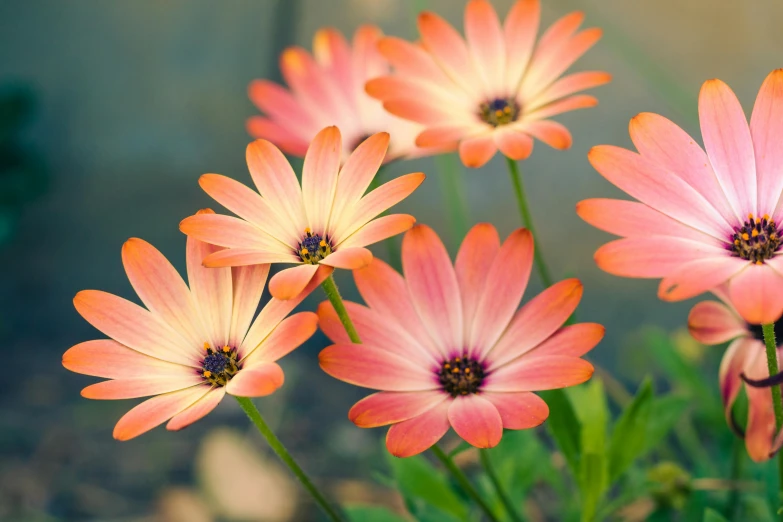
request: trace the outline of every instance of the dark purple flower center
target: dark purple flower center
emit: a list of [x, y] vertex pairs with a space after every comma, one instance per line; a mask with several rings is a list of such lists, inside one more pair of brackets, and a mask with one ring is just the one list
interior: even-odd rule
[[199, 373], [207, 382], [217, 386], [225, 386], [230, 379], [238, 372], [241, 367], [238, 361], [238, 357], [237, 350], [228, 346], [218, 349], [210, 347], [206, 342], [204, 346], [206, 353], [201, 363], [202, 367]]
[[330, 241], [326, 238], [316, 233], [313, 233], [309, 228], [305, 230], [305, 235], [300, 243], [297, 254], [304, 263], [311, 264], [318, 264], [320, 260], [332, 253], [332, 249]]
[[517, 120], [521, 111], [521, 105], [513, 98], [495, 98], [486, 101], [481, 104], [479, 108], [479, 117], [485, 122], [495, 127], [508, 124]]
[[767, 215], [756, 218], [753, 214], [749, 214], [747, 220], [739, 227], [735, 227], [734, 232], [730, 238], [731, 243], [728, 248], [735, 256], [748, 260], [756, 264], [761, 264], [775, 255], [781, 244], [780, 232], [775, 222]]
[[465, 355], [461, 357], [455, 357], [444, 361], [438, 374], [440, 383], [445, 391], [454, 397], [476, 393], [478, 392], [485, 376], [485, 372], [483, 364], [477, 360]]

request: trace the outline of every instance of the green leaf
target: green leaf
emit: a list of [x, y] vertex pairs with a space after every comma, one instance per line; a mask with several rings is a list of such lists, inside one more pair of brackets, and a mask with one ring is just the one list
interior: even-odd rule
[[609, 482], [613, 483], [647, 448], [646, 439], [650, 417], [653, 395], [651, 382], [648, 377], [642, 384], [632, 402], [623, 412], [616, 424], [612, 433], [609, 449]]
[[661, 441], [674, 427], [690, 403], [689, 398], [671, 394], [666, 396], [653, 399], [650, 409], [649, 422], [647, 430], [645, 449], [642, 453], [642, 455], [646, 453], [657, 446]]
[[344, 508], [346, 514], [350, 522], [407, 522], [406, 519], [392, 512], [387, 508], [378, 506], [360, 505], [351, 505]]
[[605, 456], [587, 452], [582, 455], [581, 463], [580, 488], [582, 492], [582, 514], [581, 518], [582, 522], [590, 522], [594, 519], [597, 509], [605, 491], [607, 482], [607, 469]]
[[707, 508], [704, 513], [703, 522], [730, 522], [726, 518], [716, 511], [710, 508]]
[[444, 513], [453, 515], [459, 519], [464, 519], [468, 513], [468, 509], [462, 500], [450, 486], [445, 476], [421, 456], [405, 458], [396, 458], [387, 453], [389, 462], [392, 469], [397, 487], [407, 501], [408, 507], [415, 511], [418, 501], [431, 505]]
[[555, 440], [558, 448], [564, 456], [575, 477], [579, 477], [579, 464], [581, 449], [580, 435], [581, 431], [581, 424], [576, 415], [569, 397], [561, 390], [550, 390], [540, 394], [548, 404], [550, 410], [550, 414], [546, 422], [547, 429]]

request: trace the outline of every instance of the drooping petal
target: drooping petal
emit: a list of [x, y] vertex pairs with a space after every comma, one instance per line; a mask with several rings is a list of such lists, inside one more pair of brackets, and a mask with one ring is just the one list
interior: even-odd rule
[[709, 80], [703, 84], [699, 97], [699, 114], [702, 134], [706, 150], [715, 173], [736, 214], [743, 217], [749, 213], [758, 214], [757, 199], [756, 170], [753, 145], [747, 121], [740, 103], [729, 87], [720, 80]]
[[461, 160], [464, 165], [470, 168], [479, 168], [486, 164], [495, 154], [497, 149], [492, 133], [488, 133], [479, 136], [466, 138], [461, 141], [459, 145], [459, 155]]
[[233, 285], [231, 268], [207, 268], [202, 264], [205, 258], [220, 248], [203, 242], [188, 236], [187, 245], [187, 268], [193, 299], [199, 311], [201, 321], [208, 337], [196, 341], [196, 346], [200, 346], [205, 342], [209, 342], [213, 348], [220, 348], [229, 340], [231, 324], [233, 303]]
[[315, 332], [318, 326], [318, 316], [312, 312], [300, 312], [283, 320], [259, 346], [242, 346], [242, 352], [243, 368], [251, 369], [260, 362], [275, 362], [306, 342]]
[[442, 391], [425, 391], [423, 392], [379, 392], [364, 398], [358, 402], [350, 409], [347, 417], [359, 427], [366, 428], [377, 427], [401, 422], [419, 416], [447, 400], [448, 394]]
[[446, 400], [438, 405], [417, 416], [393, 425], [388, 430], [386, 440], [386, 447], [391, 454], [397, 457], [403, 458], [416, 455], [428, 449], [439, 441], [448, 430], [450, 426], [448, 418], [448, 411], [452, 400]]
[[210, 413], [222, 400], [226, 392], [225, 387], [214, 387], [207, 394], [187, 408], [170, 419], [166, 426], [166, 430], [175, 431], [183, 429]]
[[103, 339], [83, 342], [72, 347], [63, 354], [62, 363], [66, 369], [80, 374], [113, 379], [122, 379], [137, 378], [150, 375], [163, 376], [174, 376], [191, 373], [195, 370], [191, 367], [164, 361], [129, 348], [113, 340]]
[[756, 170], [758, 209], [759, 213], [770, 213], [776, 222], [780, 221], [781, 213], [779, 209], [780, 196], [783, 191], [783, 148], [780, 143], [780, 136], [783, 136], [783, 69], [777, 69], [769, 74], [765, 80], [758, 94], [753, 110], [750, 123], [750, 131], [754, 150]]
[[605, 332], [605, 326], [595, 323], [578, 323], [580, 324], [570, 325], [562, 328], [532, 350], [537, 355], [563, 355], [577, 357], [581, 357], [597, 345], [604, 336]]
[[503, 83], [506, 61], [505, 44], [501, 27], [496, 11], [487, 0], [470, 0], [465, 11], [465, 32], [469, 51], [486, 86], [490, 88], [495, 88]]
[[269, 395], [273, 393], [283, 385], [284, 381], [284, 374], [279, 365], [273, 362], [263, 362], [240, 370], [228, 383], [225, 387], [228, 393], [235, 396], [246, 397], [260, 397]]
[[148, 431], [165, 422], [177, 414], [183, 411], [209, 393], [211, 388], [205, 384], [157, 396], [143, 402], [129, 411], [119, 420], [114, 429], [113, 435], [115, 439], [123, 441], [131, 439]]
[[320, 366], [326, 373], [342, 381], [359, 386], [386, 391], [417, 391], [434, 390], [440, 387], [435, 374], [408, 359], [389, 351], [366, 344], [338, 344], [325, 348], [319, 355]]
[[500, 249], [500, 241], [497, 231], [494, 226], [488, 223], [481, 223], [474, 226], [465, 237], [461, 245], [454, 265], [459, 285], [462, 302], [464, 333], [465, 339], [470, 339], [471, 335], [470, 331], [480, 299], [483, 294], [488, 273]]
[[189, 372], [174, 376], [151, 376], [105, 381], [90, 385], [84, 388], [80, 394], [84, 397], [90, 399], [106, 400], [127, 399], [152, 396], [184, 389], [203, 383], [203, 378], [193, 369]]
[[459, 436], [472, 445], [479, 448], [490, 448], [496, 446], [501, 440], [503, 429], [503, 423], [497, 408], [488, 400], [477, 394], [471, 394], [463, 396], [458, 396], [452, 401], [448, 411], [449, 422]]
[[[753, 361], [758, 352], [764, 352], [764, 346], [758, 341], [749, 337], [743, 337], [735, 340], [730, 344], [723, 356], [719, 370], [719, 385], [726, 418], [730, 426], [732, 425], [732, 407], [743, 385], [740, 375], [745, 372], [749, 362]], [[769, 376], [768, 371], [763, 377]]]
[[344, 247], [336, 251], [320, 261], [321, 264], [337, 268], [352, 270], [362, 268], [370, 264], [373, 258], [372, 254], [368, 249], [361, 247]]
[[[774, 411], [772, 403], [772, 395], [769, 388], [754, 388], [746, 385], [745, 389], [748, 397], [748, 419], [745, 432], [745, 443], [749, 456], [756, 462], [762, 462], [768, 460], [771, 456], [772, 443], [776, 432]], [[751, 355], [746, 363], [746, 370], [748, 377], [756, 379], [769, 377], [766, 358], [763, 350], [758, 350]]]
[[560, 282], [548, 288], [523, 306], [516, 314], [505, 329], [497, 344], [486, 346], [483, 353], [487, 358], [490, 370], [516, 358], [537, 346], [555, 332], [567, 320], [577, 307], [583, 292], [583, 287], [579, 279], [569, 279]]
[[406, 214], [394, 214], [378, 218], [370, 222], [345, 239], [341, 244], [341, 248], [363, 247], [403, 233], [412, 228], [416, 221], [414, 216]]
[[[515, 160], [522, 160], [527, 158], [531, 155], [533, 148], [533, 140], [527, 133], [514, 127], [510, 127], [497, 130], [493, 133], [494, 142], [498, 149], [508, 158]], [[494, 149], [491, 154], [494, 155]]]
[[521, 357], [491, 372], [485, 379], [483, 385], [488, 392], [505, 392], [536, 391], [561, 388], [580, 384], [588, 380], [593, 374], [593, 366], [588, 362], [580, 358], [560, 355], [537, 355]]
[[653, 278], [664, 277], [688, 262], [701, 259], [721, 257], [727, 257], [727, 252], [723, 248], [705, 243], [677, 237], [651, 236], [649, 237], [630, 237], [609, 242], [598, 249], [594, 256], [596, 263], [602, 270], [615, 275], [626, 277]]
[[342, 150], [342, 140], [340, 132], [334, 125], [321, 130], [313, 139], [305, 156], [302, 174], [302, 196], [308, 218], [310, 229], [315, 233], [322, 235], [326, 234], [336, 190]]
[[728, 308], [725, 304], [713, 301], [704, 301], [694, 306], [688, 315], [688, 327], [691, 334], [697, 341], [707, 345], [721, 344], [735, 338], [749, 334], [746, 324], [735, 312]]
[[516, 430], [533, 428], [543, 423], [549, 415], [548, 405], [536, 394], [529, 392], [523, 392], [497, 393], [485, 392], [480, 395], [492, 403], [498, 411], [502, 420], [503, 428]]
[[764, 324], [775, 323], [783, 314], [783, 276], [766, 264], [758, 265], [748, 263], [747, 267], [733, 277], [729, 284], [729, 296], [734, 307], [737, 311], [749, 324]]
[[444, 245], [432, 229], [422, 225], [417, 225], [405, 234], [402, 246], [402, 264], [409, 292], [414, 306], [425, 327], [443, 355], [448, 355], [463, 346], [463, 322], [460, 292], [455, 272]]
[[281, 300], [289, 300], [298, 296], [312, 279], [318, 269], [319, 265], [305, 264], [294, 267], [285, 269], [275, 274], [269, 281], [269, 290], [272, 296]]
[[504, 33], [506, 53], [505, 76], [504, 86], [510, 92], [517, 92], [524, 72], [527, 68], [530, 59], [532, 55], [540, 19], [540, 0], [517, 0], [507, 15], [504, 22]]
[[714, 257], [696, 260], [686, 263], [662, 279], [659, 288], [658, 295], [660, 299], [668, 301], [678, 301], [697, 296], [727, 281], [735, 274], [744, 269], [747, 262], [738, 258], [725, 255], [718, 257]]
[[269, 271], [269, 265], [253, 265], [232, 268], [233, 298], [231, 323], [229, 339], [229, 346], [239, 347], [242, 343], [258, 307]]

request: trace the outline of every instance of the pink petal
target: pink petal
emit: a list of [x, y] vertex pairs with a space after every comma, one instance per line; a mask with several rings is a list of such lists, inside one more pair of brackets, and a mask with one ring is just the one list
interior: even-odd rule
[[195, 370], [191, 367], [172, 363], [148, 356], [127, 347], [113, 340], [104, 339], [84, 342], [73, 346], [63, 354], [62, 363], [66, 369], [80, 374], [113, 379], [123, 379], [143, 377], [151, 374], [162, 376], [175, 376], [185, 374], [189, 374]]
[[662, 166], [681, 178], [703, 196], [718, 212], [727, 223], [734, 223], [739, 217], [744, 221], [745, 216], [736, 214], [715, 174], [706, 153], [692, 137], [673, 122], [659, 115], [651, 113], [640, 113], [631, 120], [629, 127], [631, 138], [642, 156]]
[[529, 121], [543, 120], [559, 114], [575, 110], [594, 107], [598, 104], [598, 100], [593, 96], [580, 94], [564, 98], [550, 103], [527, 114], [525, 118]]
[[657, 210], [681, 222], [725, 241], [733, 230], [726, 221], [704, 197], [681, 178], [666, 168], [630, 151], [612, 146], [598, 146], [591, 149], [588, 157], [592, 165], [609, 181], [635, 198]]
[[370, 264], [373, 258], [372, 254], [368, 249], [361, 247], [343, 247], [329, 255], [324, 259], [320, 261], [321, 264], [337, 268], [352, 270], [362, 268]]
[[181, 412], [172, 417], [166, 425], [166, 429], [173, 431], [178, 431], [185, 428], [204, 417], [214, 409], [222, 400], [226, 392], [225, 387], [217, 387], [212, 389], [203, 397]]
[[177, 414], [185, 410], [210, 392], [210, 386], [196, 386], [154, 397], [143, 402], [129, 411], [119, 420], [114, 429], [113, 435], [115, 439], [123, 441], [131, 439], [148, 431], [165, 422]]
[[229, 345], [235, 347], [240, 346], [256, 313], [269, 271], [269, 265], [255, 265], [251, 266], [243, 266], [232, 268], [233, 298], [231, 326], [229, 340]]
[[676, 237], [652, 236], [650, 237], [633, 237], [612, 241], [604, 245], [595, 253], [594, 257], [597, 264], [602, 270], [615, 275], [626, 277], [653, 278], [664, 277], [691, 261], [710, 258], [727, 257], [726, 249], [704, 243]]
[[316, 31], [313, 40], [313, 52], [316, 62], [331, 76], [336, 79], [341, 91], [347, 96], [351, 96], [353, 84], [352, 69], [352, 56], [351, 49], [345, 38], [338, 30], [331, 28], [323, 28]]
[[302, 136], [308, 129], [300, 124], [291, 126], [291, 130], [272, 120], [259, 116], [252, 116], [246, 120], [246, 129], [249, 135], [257, 139], [264, 139], [273, 142], [285, 153], [300, 157], [305, 155], [309, 142]]
[[382, 55], [379, 49], [383, 34], [379, 28], [373, 25], [366, 24], [359, 27], [354, 33], [353, 42], [352, 67], [354, 79], [357, 85], [356, 92], [362, 92], [367, 79], [374, 78], [389, 72], [389, 65], [386, 60]]
[[316, 331], [318, 327], [318, 316], [312, 312], [301, 312], [284, 319], [259, 346], [243, 346], [243, 351], [241, 355], [244, 369], [251, 369], [261, 362], [275, 362], [306, 342]]
[[488, 360], [490, 370], [516, 358], [535, 347], [549, 337], [567, 320], [577, 307], [583, 292], [583, 287], [580, 281], [576, 279], [570, 279], [559, 282], [547, 289], [527, 303], [519, 310], [509, 324], [510, 316], [504, 323], [507, 327], [496, 344], [482, 346], [485, 350], [489, 350]]
[[312, 113], [305, 109], [287, 89], [267, 80], [254, 80], [249, 87], [248, 93], [251, 100], [255, 105], [279, 124], [286, 125], [290, 122], [298, 122], [303, 127], [313, 127], [317, 125]]
[[465, 42], [458, 32], [447, 22], [439, 16], [430, 12], [422, 12], [418, 18], [418, 26], [423, 45], [434, 57], [438, 64], [455, 83], [464, 85], [469, 92], [478, 93], [482, 91], [482, 84], [473, 63]]
[[708, 235], [696, 229], [679, 222], [664, 214], [642, 203], [630, 201], [598, 198], [585, 200], [578, 203], [576, 207], [577, 214], [588, 223], [600, 229], [615, 235], [627, 237], [664, 236], [674, 236], [689, 239], [721, 246], [723, 243]]
[[286, 83], [290, 86], [296, 97], [307, 110], [319, 115], [321, 121], [331, 119], [335, 114], [340, 115], [345, 114], [355, 116], [355, 108], [336, 79], [316, 63], [307, 51], [299, 47], [289, 47], [280, 54], [280, 69]]
[[[748, 419], [745, 434], [745, 442], [749, 456], [756, 462], [762, 462], [767, 460], [771, 457], [772, 445], [776, 430], [772, 402], [772, 396], [769, 388], [754, 388], [746, 385], [746, 391], [748, 398]], [[746, 364], [746, 370], [749, 377], [756, 379], [769, 377], [766, 358], [763, 350], [759, 350], [751, 354]]]
[[451, 112], [446, 108], [444, 103], [434, 103], [424, 100], [414, 98], [396, 99], [385, 100], [383, 104], [384, 109], [397, 117], [427, 125], [433, 125], [447, 123], [456, 123], [460, 124], [464, 123], [464, 119], [458, 115]]
[[310, 227], [314, 233], [324, 234], [327, 230], [336, 190], [342, 150], [342, 143], [340, 131], [334, 125], [321, 130], [312, 140], [304, 160], [302, 175], [302, 195]]
[[294, 267], [285, 269], [277, 273], [270, 279], [269, 288], [271, 295], [277, 299], [284, 300], [289, 300], [297, 297], [306, 288], [318, 269], [319, 265], [305, 264]]
[[691, 310], [688, 317], [688, 327], [691, 334], [697, 341], [707, 345], [721, 344], [737, 337], [748, 335], [746, 324], [737, 314], [722, 303], [711, 301], [705, 301], [695, 305]]
[[[477, 121], [464, 112], [475, 108], [475, 100], [464, 95], [463, 91], [455, 90], [450, 81], [447, 85], [435, 83], [415, 77], [396, 74], [371, 79], [365, 86], [366, 93], [372, 97], [385, 102], [390, 102], [391, 106], [408, 113], [411, 105], [400, 105], [395, 102], [410, 101], [417, 106], [420, 101], [433, 108], [436, 112], [428, 111], [423, 115], [410, 114], [415, 118], [408, 118], [415, 121], [421, 118], [425, 118], [430, 121], [432, 115], [438, 113], [455, 122], [460, 121], [464, 124], [472, 123]], [[397, 114], [392, 110], [392, 114]]]
[[546, 403], [539, 397], [533, 393], [529, 392], [505, 393], [487, 393], [481, 393], [482, 397], [492, 403], [498, 411], [502, 420], [503, 428], [516, 430], [533, 428], [542, 424], [547, 418], [549, 414], [549, 409]]
[[506, 17], [504, 24], [504, 33], [506, 52], [505, 88], [509, 91], [515, 93], [518, 89], [524, 72], [527, 68], [534, 47], [540, 20], [540, 0], [519, 0], [514, 3]]
[[293, 229], [303, 234], [308, 226], [301, 191], [297, 177], [283, 154], [271, 143], [265, 140], [257, 140], [247, 146], [246, 159], [251, 176], [260, 193], [275, 210], [281, 220], [291, 224]]
[[505, 60], [506, 54], [502, 30], [497, 14], [491, 4], [486, 0], [470, 0], [465, 11], [465, 33], [470, 53], [475, 61], [476, 67], [484, 81], [484, 85], [495, 87], [502, 84], [504, 77]]
[[470, 337], [467, 338], [469, 350], [481, 358], [489, 352], [507, 328], [518, 307], [527, 286], [533, 262], [533, 237], [527, 229], [518, 229], [509, 236], [500, 249], [486, 275], [486, 282], [478, 303], [471, 327], [466, 330], [470, 332]]
[[605, 335], [605, 327], [596, 323], [580, 323], [574, 325], [566, 326], [560, 329], [546, 340], [531, 350], [537, 355], [563, 355], [577, 357], [581, 357], [595, 347]]
[[390, 137], [388, 133], [382, 132], [371, 136], [358, 145], [348, 158], [339, 173], [332, 217], [332, 222], [340, 221], [343, 213], [349, 210], [365, 193], [370, 184], [377, 174], [388, 149]]
[[455, 151], [459, 147], [459, 142], [469, 134], [471, 130], [471, 126], [461, 125], [449, 125], [447, 126], [437, 126], [429, 127], [422, 131], [416, 138], [416, 145], [420, 147], [445, 147]]
[[452, 79], [438, 66], [433, 56], [422, 47], [398, 37], [389, 36], [381, 39], [378, 43], [378, 49], [383, 55], [394, 67], [398, 75], [406, 77], [410, 76], [423, 79], [438, 85], [453, 85]]
[[273, 393], [283, 385], [284, 381], [284, 374], [279, 365], [273, 362], [263, 362], [241, 370], [229, 381], [225, 388], [228, 393], [235, 396], [246, 397], [258, 397], [267, 396]]
[[459, 436], [472, 445], [479, 448], [490, 448], [495, 446], [500, 442], [503, 431], [503, 425], [501, 417], [497, 409], [491, 402], [476, 394], [456, 397], [452, 402], [448, 411], [449, 422]]
[[589, 380], [593, 373], [593, 366], [585, 360], [575, 357], [556, 355], [535, 355], [521, 357], [491, 372], [485, 379], [483, 385], [487, 392], [506, 392], [535, 391], [562, 388], [579, 384]]
[[293, 254], [271, 253], [256, 249], [231, 248], [229, 249], [217, 250], [205, 258], [203, 262], [204, 266], [209, 268], [238, 267], [265, 266], [268, 270], [269, 264], [276, 263], [293, 263], [298, 264], [302, 263], [301, 259]]
[[[533, 139], [520, 129], [510, 128], [500, 129], [493, 133], [494, 142], [498, 149], [507, 157], [513, 160], [522, 160], [527, 158], [531, 155], [533, 148]], [[483, 160], [485, 164], [494, 154], [494, 149], [487, 160]]]
[[678, 301], [691, 298], [701, 294], [725, 282], [745, 267], [747, 262], [724, 254], [723, 256], [696, 260], [684, 264], [676, 270], [663, 278], [659, 286], [658, 295], [660, 299], [667, 301]]
[[211, 213], [203, 213], [185, 218], [180, 224], [180, 230], [187, 235], [210, 244], [228, 248], [236, 248], [248, 250], [254, 250], [274, 254], [278, 257], [284, 257], [290, 254], [294, 247], [288, 247], [252, 224], [236, 217]]
[[406, 358], [383, 349], [367, 344], [337, 344], [326, 348], [319, 355], [320, 366], [326, 373], [349, 384], [386, 391], [417, 391], [434, 390], [440, 387], [435, 373]]
[[479, 168], [483, 166], [495, 155], [497, 148], [492, 133], [488, 133], [480, 136], [463, 139], [459, 145], [459, 155], [462, 162], [465, 166], [472, 168]]
[[195, 347], [147, 310], [129, 301], [102, 291], [86, 290], [78, 293], [73, 301], [78, 313], [97, 329], [117, 341], [143, 354], [163, 360], [188, 366], [197, 366], [198, 351], [200, 347]]
[[571, 147], [572, 143], [572, 136], [566, 127], [557, 122], [549, 120], [540, 120], [526, 123], [521, 127], [524, 131], [553, 148], [560, 150], [565, 150]]
[[753, 110], [750, 123], [750, 130], [754, 150], [756, 170], [758, 206], [759, 213], [771, 213], [775, 221], [779, 222], [781, 215], [778, 204], [783, 187], [783, 150], [780, 143], [780, 136], [783, 136], [783, 69], [777, 69], [769, 74], [765, 80], [758, 94]]
[[398, 423], [418, 416], [432, 409], [447, 400], [448, 394], [441, 391], [427, 391], [425, 392], [379, 392], [364, 398], [355, 404], [348, 413], [348, 418], [358, 426], [364, 428], [369, 428]]
[[608, 83], [612, 78], [609, 73], [598, 71], [585, 71], [568, 75], [557, 80], [528, 103], [528, 109], [532, 111], [539, 107], [542, 107], [557, 100], [583, 90], [599, 86]]
[[230, 333], [233, 303], [233, 290], [232, 273], [230, 268], [206, 268], [203, 264], [204, 258], [220, 249], [189, 236], [187, 243], [187, 268], [193, 299], [200, 313], [200, 317], [208, 337], [196, 341], [196, 345], [200, 347], [206, 340], [213, 348], [220, 347], [228, 342]]
[[459, 285], [463, 311], [464, 335], [466, 339], [470, 339], [470, 331], [480, 299], [483, 294], [488, 273], [500, 249], [500, 239], [494, 226], [488, 223], [481, 223], [474, 226], [465, 237], [461, 245], [454, 265]]
[[[732, 424], [732, 407], [743, 385], [740, 375], [745, 372], [749, 362], [754, 360], [758, 353], [763, 352], [765, 348], [761, 342], [749, 337], [743, 337], [733, 341], [726, 350], [721, 361], [719, 372], [719, 385], [727, 423]], [[768, 377], [768, 372], [762, 377]]]
[[80, 392], [82, 396], [89, 399], [109, 400], [137, 398], [177, 391], [201, 384], [205, 380], [192, 369], [189, 373], [183, 373], [177, 376], [151, 376], [128, 379], [103, 381], [86, 387]]
[[442, 242], [431, 228], [421, 225], [417, 225], [405, 234], [402, 245], [402, 264], [410, 296], [419, 317], [438, 347], [441, 354], [448, 355], [463, 347], [463, 322], [460, 291], [456, 276], [447, 252]]
[[412, 228], [416, 221], [413, 216], [405, 214], [394, 214], [381, 217], [373, 220], [358, 230], [342, 242], [340, 246], [343, 248], [363, 247], [403, 233]]
[[749, 213], [758, 213], [757, 202], [756, 175], [753, 145], [749, 128], [742, 107], [734, 94], [728, 86], [719, 80], [708, 80], [702, 87], [699, 97], [699, 112], [702, 134], [706, 150], [715, 173], [737, 216], [743, 217]]
[[386, 442], [387, 449], [392, 455], [402, 458], [414, 456], [428, 449], [439, 441], [448, 430], [450, 426], [448, 418], [449, 407], [453, 400], [446, 400], [422, 414], [391, 426], [387, 433]]
[[776, 322], [783, 314], [783, 276], [766, 264], [762, 265], [755, 265], [748, 262], [748, 266], [732, 278], [729, 284], [729, 293], [732, 304], [737, 311], [749, 324], [768, 324]]

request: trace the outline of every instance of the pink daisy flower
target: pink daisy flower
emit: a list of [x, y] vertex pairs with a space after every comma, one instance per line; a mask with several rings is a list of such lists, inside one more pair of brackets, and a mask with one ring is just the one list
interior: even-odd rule
[[[762, 332], [760, 326], [747, 323], [731, 305], [724, 285], [712, 291], [723, 302], [709, 301], [701, 302], [694, 306], [689, 315], [688, 324], [691, 335], [700, 342], [707, 345], [716, 345], [731, 341], [723, 357], [719, 372], [719, 384], [727, 421], [735, 430], [740, 431], [732, 415], [732, 407], [743, 385], [749, 401], [748, 417], [744, 435], [747, 450], [751, 458], [758, 462], [768, 460], [779, 447], [781, 442], [775, 442], [775, 419], [771, 394], [769, 388], [752, 386], [744, 383], [743, 376], [756, 381], [770, 378]], [[776, 338], [783, 339], [783, 328], [776, 324]], [[778, 363], [783, 362], [783, 347], [778, 345]]]
[[321, 328], [335, 344], [323, 350], [319, 357], [321, 367], [332, 376], [354, 385], [380, 390], [355, 404], [348, 417], [361, 428], [391, 425], [386, 440], [388, 450], [397, 457], [413, 456], [433, 446], [451, 427], [465, 440], [478, 448], [494, 447], [500, 440], [504, 429], [527, 429], [542, 424], [550, 412], [545, 402], [532, 392], [575, 385], [590, 379], [594, 368], [580, 357], [595, 346], [605, 333], [602, 325], [586, 323], [562, 327], [581, 299], [583, 285], [574, 278], [557, 283], [517, 310], [529, 279], [533, 258], [533, 238], [525, 228], [514, 231], [502, 245], [493, 225], [478, 224], [466, 235], [453, 266], [446, 249], [436, 234], [427, 226], [416, 226], [403, 238], [402, 259], [405, 278], [377, 258], [366, 268], [354, 271], [356, 284], [367, 306], [345, 303], [363, 344], [351, 344], [331, 304], [325, 301], [317, 309]]
[[728, 281], [728, 297], [743, 319], [752, 324], [775, 323], [783, 313], [783, 257], [779, 255], [781, 243], [783, 173], [783, 70], [776, 70], [766, 78], [757, 97], [749, 125], [738, 100], [729, 87], [719, 80], [710, 80], [703, 85], [699, 98], [699, 114], [706, 153], [686, 132], [670, 121], [656, 114], [641, 113], [630, 121], [630, 134], [638, 153], [612, 146], [597, 146], [588, 153], [591, 164], [607, 179], [640, 202], [605, 199], [586, 200], [577, 205], [577, 212], [587, 222], [603, 230], [624, 237], [602, 246], [594, 255], [598, 266], [609, 273], [625, 277], [662, 278], [658, 297], [671, 301], [688, 299]]
[[74, 299], [75, 308], [88, 322], [110, 338], [83, 342], [69, 349], [63, 356], [63, 366], [73, 372], [109, 379], [83, 388], [82, 396], [92, 399], [126, 399], [154, 396], [133, 408], [121, 418], [114, 428], [114, 438], [121, 440], [131, 439], [167, 421], [167, 430], [179, 430], [200, 419], [216, 407], [226, 393], [244, 397], [267, 396], [283, 385], [284, 373], [276, 361], [309, 339], [317, 327], [317, 315], [311, 312], [302, 312], [286, 317], [320, 281], [314, 279], [297, 300], [281, 301], [272, 298], [253, 321], [270, 265], [210, 269], [202, 266], [202, 259], [220, 249], [192, 238], [187, 242], [187, 268], [190, 288], [160, 252], [147, 242], [134, 238], [125, 243], [122, 250], [123, 263], [131, 284], [146, 308], [109, 293], [93, 290], [80, 291]]
[[415, 44], [391, 36], [380, 41], [380, 51], [395, 68], [395, 74], [371, 80], [365, 88], [370, 95], [380, 100], [388, 112], [426, 126], [416, 139], [417, 146], [457, 149], [464, 164], [469, 167], [480, 167], [489, 161], [498, 150], [515, 161], [526, 158], [532, 153], [533, 137], [557, 149], [568, 149], [572, 142], [571, 134], [563, 125], [548, 119], [555, 115], [597, 105], [596, 98], [576, 92], [607, 83], [611, 77], [605, 72], [581, 72], [562, 77], [563, 73], [597, 42], [601, 35], [600, 28], [577, 31], [584, 17], [580, 12], [571, 13], [556, 22], [536, 41], [540, 17], [540, 0], [519, 0], [513, 5], [502, 26], [492, 5], [486, 0], [469, 0], [465, 13], [465, 40], [450, 24], [432, 12], [421, 13], [417, 21], [422, 43]]
[[423, 128], [419, 125], [396, 117], [385, 111], [380, 103], [367, 95], [363, 87], [368, 80], [389, 73], [389, 66], [376, 47], [383, 35], [379, 28], [367, 24], [357, 29], [351, 46], [340, 32], [329, 27], [315, 32], [312, 57], [305, 49], [294, 47], [286, 49], [280, 57], [280, 67], [288, 89], [267, 80], [254, 80], [249, 87], [249, 98], [266, 116], [252, 116], [247, 123], [248, 132], [254, 137], [269, 140], [286, 153], [297, 156], [304, 156], [309, 144], [321, 129], [334, 125], [340, 128], [344, 137], [341, 157], [345, 160], [357, 146], [369, 136], [385, 130], [392, 136], [385, 162], [400, 158], [418, 157], [434, 152], [415, 146], [415, 137]]
[[305, 156], [301, 183], [283, 154], [269, 141], [257, 140], [247, 147], [247, 161], [251, 176], [260, 194], [233, 179], [215, 174], [205, 174], [198, 180], [201, 187], [220, 204], [236, 213], [239, 217], [212, 214], [191, 216], [181, 222], [180, 229], [187, 235], [225, 248], [203, 259], [206, 267], [242, 266], [255, 264], [284, 263], [298, 265], [281, 271], [272, 277], [269, 284], [270, 294], [279, 299], [292, 299], [300, 294], [317, 272], [329, 276], [334, 268], [355, 269], [367, 265], [373, 258], [366, 246], [406, 231], [415, 224], [415, 217], [405, 214], [379, 215], [411, 194], [425, 179], [424, 173], [414, 173], [401, 176], [365, 194], [382, 162], [389, 143], [389, 134], [382, 132], [369, 137], [356, 148], [345, 162], [341, 165], [341, 133], [336, 127], [327, 127], [316, 135]]

